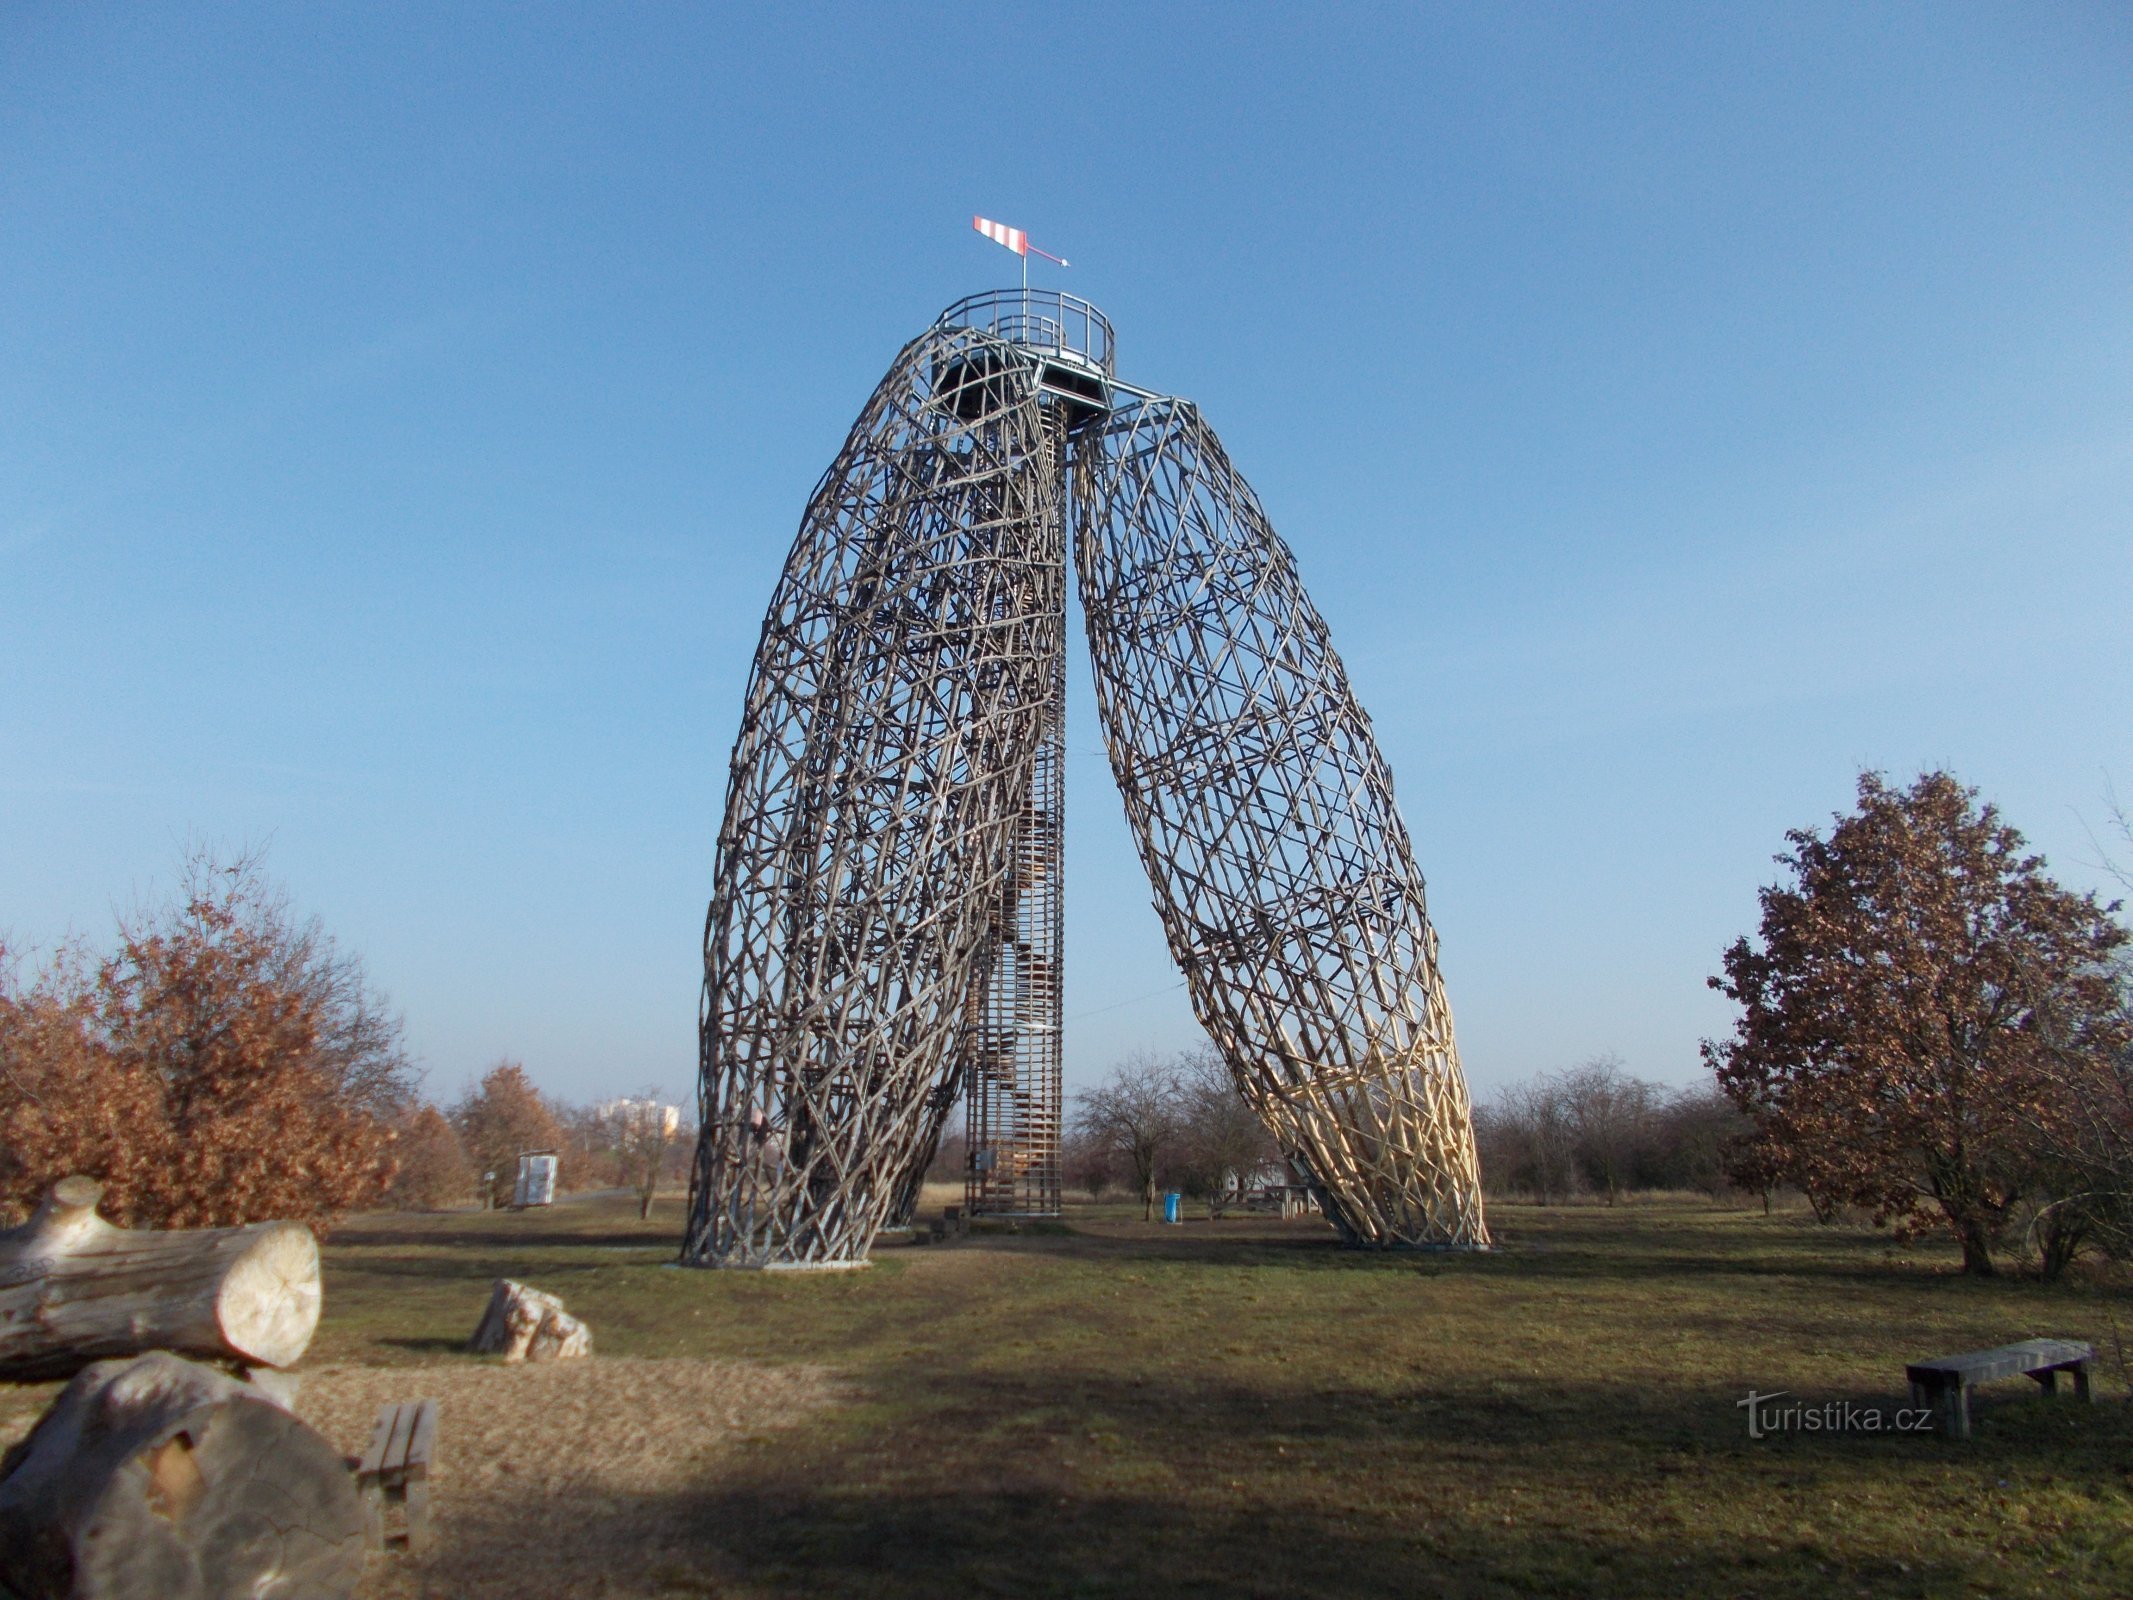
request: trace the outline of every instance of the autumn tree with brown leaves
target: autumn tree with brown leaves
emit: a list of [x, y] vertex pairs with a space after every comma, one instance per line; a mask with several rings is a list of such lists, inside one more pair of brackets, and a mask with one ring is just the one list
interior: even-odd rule
[[364, 980], [361, 968], [313, 923], [295, 920], [254, 851], [225, 862], [200, 849], [188, 859], [175, 896], [121, 921], [115, 954], [94, 962], [77, 947], [62, 952], [26, 987], [0, 969], [0, 1198], [19, 1210], [70, 1171], [87, 1173], [104, 1183], [104, 1214], [127, 1223], [189, 1228], [284, 1217], [319, 1224], [380, 1198], [393, 1170], [391, 1122], [412, 1099], [412, 1070], [399, 1044], [399, 1025]]
[[521, 1064], [508, 1058], [498, 1061], [457, 1104], [450, 1115], [489, 1206], [508, 1203], [514, 1190], [519, 1155], [529, 1151], [559, 1151], [566, 1142], [562, 1125]]
[[1928, 772], [1904, 790], [1869, 772], [1859, 778], [1857, 811], [1838, 817], [1826, 840], [1811, 829], [1788, 833], [1790, 882], [1763, 889], [1759, 941], [1736, 940], [1710, 984], [1742, 1007], [1732, 1038], [1702, 1047], [1722, 1087], [1755, 1122], [1758, 1160], [1777, 1163], [1820, 1204], [1855, 1204], [1912, 1232], [1942, 1222], [1959, 1242], [1966, 1272], [1990, 1274], [1994, 1242], [2015, 1203], [2038, 1184], [2037, 1129], [2062, 1117], [2067, 1060], [2109, 1060], [2129, 1042], [2111, 961], [2129, 936], [2094, 898], [2061, 888], [1995, 810], [1945, 772]]
[[[2032, 1224], [2047, 1273], [2089, 1245], [2121, 1261], [2133, 1261], [2133, 1044], [2114, 1053], [2080, 1049], [2076, 1046], [2055, 1053], [2053, 1115], [2035, 1121], [2039, 1160], [2052, 1188], [2048, 1199], [2038, 1207]], [[2112, 843], [2104, 848], [2103, 867], [2126, 889], [2133, 892], [2133, 820], [2114, 793], [2107, 791]], [[2118, 968], [2120, 1003], [2127, 1015], [2126, 1033], [2133, 1037], [2133, 953], [2122, 952]]]
[[97, 1177], [129, 1203], [106, 1201], [106, 1213], [129, 1219], [147, 1206], [130, 1202], [136, 1193], [145, 1198], [149, 1167], [161, 1157], [164, 1146], [160, 1089], [150, 1074], [121, 1066], [101, 1032], [95, 966], [78, 945], [61, 950], [27, 985], [21, 981], [20, 961], [0, 946], [0, 1205], [19, 1219], [57, 1179], [78, 1172]]
[[442, 1210], [466, 1204], [476, 1194], [476, 1177], [454, 1126], [436, 1106], [423, 1104], [400, 1122], [396, 1147], [399, 1166], [386, 1199], [400, 1209]]

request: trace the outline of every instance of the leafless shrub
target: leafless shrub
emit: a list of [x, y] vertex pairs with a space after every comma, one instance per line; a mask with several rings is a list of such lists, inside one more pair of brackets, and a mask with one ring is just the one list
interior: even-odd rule
[[1185, 1192], [1207, 1201], [1210, 1216], [1220, 1216], [1227, 1205], [1240, 1199], [1255, 1175], [1280, 1159], [1280, 1150], [1259, 1115], [1243, 1099], [1220, 1053], [1204, 1044], [1182, 1053], [1174, 1060], [1181, 1126], [1174, 1178]]
[[1106, 1152], [1119, 1171], [1128, 1177], [1142, 1200], [1144, 1220], [1152, 1220], [1158, 1191], [1158, 1178], [1166, 1164], [1179, 1156], [1187, 1124], [1184, 1087], [1177, 1061], [1147, 1053], [1136, 1053], [1119, 1062], [1102, 1086], [1077, 1094], [1074, 1131], [1092, 1146]]
[[1732, 1187], [1729, 1153], [1749, 1122], [1713, 1086], [1676, 1090], [1629, 1075], [1619, 1057], [1602, 1053], [1571, 1069], [1506, 1087], [1477, 1109], [1476, 1124], [1484, 1176], [1495, 1193], [1527, 1195], [1545, 1204], [1592, 1192], [1614, 1202], [1635, 1191], [1691, 1189], [1716, 1196]]

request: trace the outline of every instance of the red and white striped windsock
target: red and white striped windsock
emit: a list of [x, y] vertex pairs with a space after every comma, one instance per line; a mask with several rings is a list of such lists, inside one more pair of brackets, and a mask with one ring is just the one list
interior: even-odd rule
[[972, 224], [976, 231], [1022, 257], [1034, 253], [1061, 266], [1071, 265], [1066, 260], [1029, 243], [1025, 231], [975, 215]]
[[1019, 255], [1026, 255], [1028, 250], [1026, 235], [1023, 230], [1012, 228], [977, 215], [973, 220], [975, 230]]

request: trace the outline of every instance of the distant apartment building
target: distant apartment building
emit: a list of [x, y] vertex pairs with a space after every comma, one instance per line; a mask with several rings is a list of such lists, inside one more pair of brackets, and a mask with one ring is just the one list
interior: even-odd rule
[[651, 1099], [619, 1097], [595, 1104], [594, 1115], [599, 1122], [634, 1131], [655, 1131], [664, 1138], [672, 1138], [680, 1128], [681, 1108]]

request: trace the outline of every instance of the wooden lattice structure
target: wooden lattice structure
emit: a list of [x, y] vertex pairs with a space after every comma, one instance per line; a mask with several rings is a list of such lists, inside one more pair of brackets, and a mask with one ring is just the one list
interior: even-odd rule
[[1071, 521], [1107, 744], [1175, 959], [1242, 1092], [1302, 1167], [1341, 1234], [1354, 1244], [1476, 1246], [1487, 1243], [1467, 1102], [1419, 878], [1371, 732], [1283, 545], [1193, 406], [1118, 383], [1108, 322], [1072, 296], [1023, 289], [961, 301], [899, 355], [814, 494], [765, 621], [732, 765], [706, 937], [700, 1028], [702, 1118], [683, 1259], [712, 1266], [831, 1267], [861, 1263], [879, 1227], [908, 1212], [949, 1110], [969, 1094], [972, 1211], [1038, 1214], [1058, 1207], [1065, 555]]
[[763, 627], [734, 756], [707, 929], [700, 1034], [702, 1124], [683, 1259], [709, 1264], [791, 1267], [857, 1264], [930, 1155], [961, 1089], [973, 988], [990, 976], [1012, 877], [1017, 825], [1032, 784], [1054, 680], [1048, 666], [1064, 605], [1062, 473], [1034, 369], [997, 336], [941, 323], [904, 348], [813, 495]]
[[1316, 1193], [1324, 1212], [1351, 1244], [1480, 1246], [1487, 1244], [1470, 1110], [1419, 873], [1393, 798], [1390, 774], [1287, 548], [1193, 405], [1150, 397], [1118, 409], [1108, 421], [1074, 550], [1107, 747], [1174, 958], [1186, 976], [1196, 1012], [1244, 1093]]

